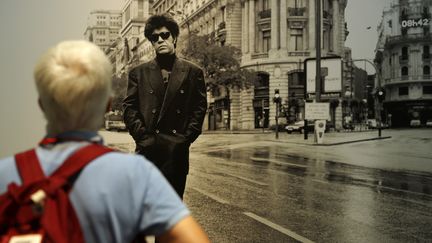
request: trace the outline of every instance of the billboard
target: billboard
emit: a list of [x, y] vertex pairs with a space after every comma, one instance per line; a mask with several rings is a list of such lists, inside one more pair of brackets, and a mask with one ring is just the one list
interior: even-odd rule
[[[321, 60], [321, 94], [330, 93], [338, 93], [342, 92], [342, 61], [341, 57], [322, 57]], [[306, 91], [308, 94], [315, 93], [316, 85], [316, 62], [315, 58], [310, 58], [305, 60], [306, 86]]]

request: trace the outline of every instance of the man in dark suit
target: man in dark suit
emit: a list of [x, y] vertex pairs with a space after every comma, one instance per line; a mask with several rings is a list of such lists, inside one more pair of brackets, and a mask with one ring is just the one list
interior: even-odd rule
[[127, 93], [123, 103], [124, 113], [124, 120], [129, 131], [136, 143], [136, 152], [143, 155], [157, 166], [175, 189], [179, 196], [183, 196], [189, 165], [189, 145], [194, 142], [200, 134], [207, 107], [205, 82], [202, 69], [190, 62], [176, 56], [175, 50], [180, 27], [170, 15], [154, 15], [148, 19], [145, 28], [144, 35], [152, 44], [156, 52], [156, 58], [132, 69], [129, 73]]

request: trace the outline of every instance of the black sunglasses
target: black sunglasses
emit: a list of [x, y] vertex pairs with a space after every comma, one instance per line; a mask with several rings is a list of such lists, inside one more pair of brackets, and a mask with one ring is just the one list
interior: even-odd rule
[[157, 42], [159, 40], [159, 36], [164, 40], [168, 39], [170, 37], [171, 33], [169, 32], [160, 32], [162, 33], [155, 34], [151, 34], [149, 40], [152, 42]]

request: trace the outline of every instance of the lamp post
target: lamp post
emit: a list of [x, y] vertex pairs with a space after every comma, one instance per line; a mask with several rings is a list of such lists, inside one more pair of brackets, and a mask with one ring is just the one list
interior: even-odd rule
[[278, 133], [279, 128], [278, 123], [279, 111], [280, 107], [281, 99], [279, 91], [279, 89], [275, 89], [274, 92], [274, 96], [273, 101], [276, 105], [275, 119], [276, 127], [275, 132], [276, 130], [275, 137], [277, 139], [279, 138]]

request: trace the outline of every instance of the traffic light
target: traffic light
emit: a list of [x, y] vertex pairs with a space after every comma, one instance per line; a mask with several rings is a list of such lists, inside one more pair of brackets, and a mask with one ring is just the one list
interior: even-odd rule
[[385, 98], [385, 90], [381, 87], [379, 87], [376, 94], [377, 98], [379, 102], [383, 102]]
[[279, 89], [275, 89], [274, 92], [274, 97], [273, 99], [274, 103], [281, 103], [281, 99], [279, 91]]

